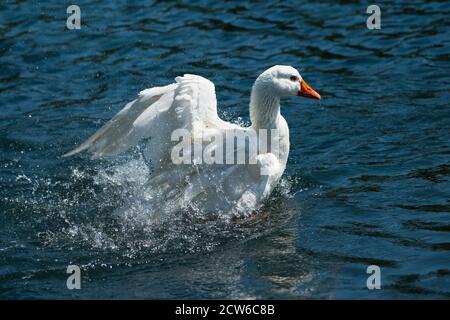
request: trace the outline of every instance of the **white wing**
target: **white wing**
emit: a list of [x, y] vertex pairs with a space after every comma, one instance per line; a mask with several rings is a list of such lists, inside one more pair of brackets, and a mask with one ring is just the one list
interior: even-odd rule
[[241, 127], [221, 120], [217, 113], [217, 105], [214, 85], [211, 81], [199, 76], [187, 74], [182, 77], [176, 77], [176, 83], [162, 87], [156, 87], [141, 91], [137, 99], [129, 103], [107, 123], [94, 134], [78, 147], [63, 156], [70, 156], [85, 150], [88, 150], [93, 153], [92, 158], [118, 154], [137, 144], [141, 139], [149, 139], [148, 144], [152, 160], [162, 162], [170, 155], [168, 148], [171, 142], [170, 137], [173, 130], [183, 128], [189, 130], [193, 135], [205, 128], [216, 128], [222, 130]]

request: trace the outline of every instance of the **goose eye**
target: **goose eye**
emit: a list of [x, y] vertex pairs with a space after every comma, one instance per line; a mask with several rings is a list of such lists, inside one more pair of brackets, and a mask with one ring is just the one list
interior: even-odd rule
[[296, 76], [291, 76], [290, 79], [292, 81], [297, 81], [300, 79]]

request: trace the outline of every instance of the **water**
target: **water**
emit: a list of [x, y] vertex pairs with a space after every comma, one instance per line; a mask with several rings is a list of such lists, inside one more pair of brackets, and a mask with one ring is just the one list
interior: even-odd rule
[[[447, 1], [377, 2], [382, 12], [381, 30], [366, 29], [366, 1], [244, 2], [113, 1], [77, 1], [82, 13], [81, 30], [66, 30], [66, 4], [56, 1], [4, 1], [0, 6], [0, 182], [1, 186], [0, 261], [0, 298], [324, 298], [425, 299], [450, 297], [449, 180], [450, 19], [450, 6]], [[178, 74], [197, 73], [214, 81], [222, 117], [235, 121], [248, 121], [248, 97], [252, 83], [261, 71], [276, 63], [297, 66], [307, 82], [323, 96], [321, 103], [292, 97], [282, 101], [282, 112], [290, 125], [291, 153], [284, 178], [259, 214], [245, 221], [224, 222], [196, 213], [171, 217], [151, 216], [137, 195], [149, 173], [138, 149], [116, 158], [90, 161], [86, 155], [65, 159], [60, 156], [86, 138], [146, 87], [167, 84]], [[66, 268], [70, 263], [81, 266], [82, 290], [66, 289]], [[382, 268], [381, 290], [366, 289], [366, 267], [373, 264]], [[124, 207], [128, 215], [116, 215]]]

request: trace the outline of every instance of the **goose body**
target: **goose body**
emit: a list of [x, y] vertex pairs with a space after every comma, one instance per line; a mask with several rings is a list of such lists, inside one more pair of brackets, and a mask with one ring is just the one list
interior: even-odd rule
[[[277, 66], [270, 68], [262, 73], [256, 80], [252, 88], [250, 100], [250, 117], [252, 123], [250, 127], [244, 127], [222, 120], [218, 115], [214, 83], [200, 76], [187, 74], [175, 79], [175, 83], [160, 87], [155, 87], [141, 91], [136, 99], [128, 104], [106, 124], [78, 147], [63, 156], [70, 156], [85, 150], [91, 151], [93, 159], [100, 157], [116, 155], [145, 140], [145, 157], [151, 161], [152, 173], [147, 184], [147, 192], [153, 196], [149, 203], [157, 211], [176, 211], [193, 205], [203, 211], [213, 211], [228, 217], [247, 215], [254, 211], [271, 192], [278, 182], [285, 169], [289, 153], [289, 130], [287, 122], [280, 113], [280, 98], [284, 96], [302, 96], [320, 99], [320, 95], [306, 84], [297, 70], [289, 66]], [[181, 153], [174, 152], [180, 145], [180, 137], [177, 132], [187, 133], [192, 147], [183, 149]], [[214, 163], [203, 160], [204, 153], [216, 156]], [[226, 139], [231, 136], [243, 136], [245, 143], [238, 144], [235, 139]], [[259, 148], [258, 141], [270, 141], [265, 147]], [[238, 161], [240, 154], [244, 154], [247, 161]], [[175, 159], [181, 155], [188, 162]], [[223, 153], [222, 161], [218, 161], [221, 149]], [[262, 135], [267, 133], [267, 137], [262, 140]], [[195, 152], [200, 148], [203, 152]]]

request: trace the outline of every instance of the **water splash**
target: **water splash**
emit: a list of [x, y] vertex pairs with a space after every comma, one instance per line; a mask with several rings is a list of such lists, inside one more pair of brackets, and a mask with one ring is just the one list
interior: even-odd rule
[[37, 240], [47, 247], [56, 247], [69, 250], [84, 249], [92, 254], [115, 255], [117, 261], [127, 262], [156, 254], [180, 252], [185, 253], [210, 252], [222, 245], [235, 241], [243, 241], [262, 235], [269, 230], [280, 216], [269, 218], [270, 205], [280, 205], [280, 198], [290, 197], [290, 181], [283, 179], [272, 198], [250, 219], [242, 220], [225, 219], [219, 214], [205, 213], [200, 206], [191, 205], [184, 207], [182, 211], [161, 210], [174, 204], [163, 201], [164, 206], [156, 205], [161, 194], [148, 188], [147, 183], [151, 171], [142, 156], [128, 155], [111, 161], [89, 162], [87, 166], [71, 167], [69, 176], [65, 178], [31, 178], [19, 175], [18, 180], [31, 186], [31, 196], [27, 191], [13, 200], [21, 206], [22, 219], [34, 224]]

